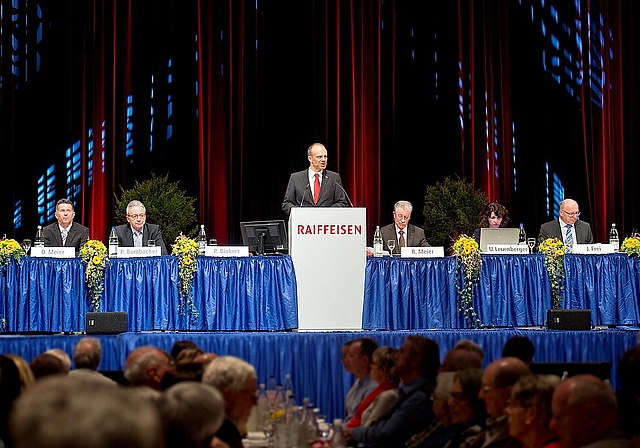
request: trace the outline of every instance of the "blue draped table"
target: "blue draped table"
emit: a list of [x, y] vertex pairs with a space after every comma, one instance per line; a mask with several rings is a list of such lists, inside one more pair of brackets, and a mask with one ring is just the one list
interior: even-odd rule
[[[414, 259], [406, 258], [379, 258], [369, 257], [366, 268], [363, 313], [363, 329], [397, 330], [466, 328], [467, 324], [458, 308], [458, 297], [456, 289], [456, 262], [455, 257]], [[546, 311], [551, 308], [551, 292], [543, 255], [483, 255], [481, 279], [474, 291], [473, 307], [482, 326], [541, 326], [545, 324]], [[566, 280], [561, 309], [591, 309], [592, 325], [637, 325], [640, 321], [639, 305], [640, 289], [640, 263], [637, 257], [628, 257], [624, 254], [594, 255], [565, 255]]]
[[[231, 258], [198, 257], [198, 268], [194, 280], [193, 308], [199, 316], [191, 315], [189, 306], [181, 302], [178, 289], [178, 263], [174, 256], [144, 258], [114, 259], [109, 262], [105, 271], [105, 287], [99, 311], [123, 311], [128, 313], [129, 331], [174, 330], [281, 330], [297, 328], [297, 287], [293, 265], [290, 256]], [[85, 313], [90, 310], [84, 278], [84, 266], [79, 259], [27, 258], [18, 263], [11, 262], [0, 276], [0, 318], [4, 318], [4, 330], [11, 332], [75, 332], [85, 330]]]

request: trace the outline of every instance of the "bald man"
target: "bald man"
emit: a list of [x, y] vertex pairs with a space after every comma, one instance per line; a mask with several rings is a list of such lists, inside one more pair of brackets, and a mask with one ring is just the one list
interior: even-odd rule
[[564, 242], [568, 252], [571, 252], [573, 244], [589, 244], [593, 243], [593, 237], [590, 225], [586, 222], [579, 220], [580, 213], [578, 205], [576, 201], [571, 199], [564, 199], [560, 204], [560, 213], [558, 219], [546, 223], [541, 226], [537, 242], [542, 243], [548, 238], [556, 238]]

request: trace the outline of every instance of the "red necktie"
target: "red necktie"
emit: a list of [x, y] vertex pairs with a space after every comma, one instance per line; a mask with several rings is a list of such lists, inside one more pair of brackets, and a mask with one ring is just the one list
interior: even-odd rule
[[314, 203], [318, 204], [317, 203], [319, 196], [320, 191], [320, 187], [319, 174], [317, 173], [313, 176], [315, 176], [314, 187]]

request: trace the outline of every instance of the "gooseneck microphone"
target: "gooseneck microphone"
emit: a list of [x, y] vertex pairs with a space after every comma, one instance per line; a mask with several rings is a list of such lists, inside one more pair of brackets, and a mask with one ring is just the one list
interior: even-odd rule
[[355, 207], [350, 199], [348, 194], [345, 189], [340, 183], [336, 182], [335, 181], [335, 185], [337, 185], [344, 193], [351, 207]]
[[310, 184], [308, 183], [305, 188], [302, 198], [299, 205], [301, 208], [303, 205], [303, 204], [307, 191], [310, 187]]

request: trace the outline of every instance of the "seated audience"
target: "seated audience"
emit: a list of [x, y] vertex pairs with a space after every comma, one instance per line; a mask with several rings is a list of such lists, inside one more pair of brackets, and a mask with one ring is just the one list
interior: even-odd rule
[[404, 446], [406, 440], [427, 428], [434, 418], [431, 399], [439, 366], [439, 347], [436, 341], [419, 335], [408, 335], [396, 355], [396, 373], [401, 381], [399, 399], [396, 405], [385, 418], [374, 425], [365, 427], [347, 428], [344, 434], [354, 442], [366, 446], [384, 446], [389, 447]]
[[535, 347], [529, 338], [525, 336], [513, 336], [507, 340], [503, 348], [502, 357], [515, 357], [521, 359], [529, 367], [534, 357]]
[[484, 360], [485, 354], [481, 346], [474, 342], [468, 339], [461, 339], [455, 344], [454, 349], [461, 349], [470, 351], [475, 353], [479, 356], [481, 360]]
[[512, 436], [522, 442], [525, 447], [532, 448], [562, 448], [555, 433], [549, 426], [551, 419], [551, 403], [553, 394], [561, 379], [554, 375], [536, 375], [532, 374], [521, 377], [513, 387], [509, 404], [506, 410], [508, 416], [509, 430]]
[[20, 374], [16, 365], [13, 360], [3, 355], [0, 355], [0, 446], [4, 446], [11, 447], [11, 441], [9, 437], [8, 424], [12, 407], [15, 401], [21, 393], [22, 389], [20, 378]]
[[214, 438], [224, 419], [224, 401], [220, 392], [215, 388], [208, 385], [195, 382], [185, 382], [172, 386], [163, 393], [157, 402], [157, 408], [160, 415], [165, 441], [165, 448], [197, 448], [210, 447]]
[[45, 447], [50, 448], [104, 448], [108, 447], [131, 448], [159, 448], [163, 447], [161, 426], [158, 415], [152, 404], [144, 400], [140, 400], [127, 389], [80, 381], [72, 377], [59, 375], [45, 378], [36, 382], [21, 395], [15, 402], [9, 425], [15, 448]]
[[360, 404], [356, 410], [354, 417], [348, 422], [347, 427], [368, 426], [375, 423], [386, 415], [393, 407], [397, 401], [398, 397], [398, 384], [399, 380], [395, 374], [395, 365], [394, 361], [395, 351], [392, 347], [384, 346], [376, 349], [373, 353], [370, 376], [378, 385]]
[[345, 401], [345, 417], [343, 422], [346, 426], [355, 415], [356, 410], [365, 397], [369, 395], [378, 385], [370, 376], [373, 353], [378, 347], [377, 343], [370, 338], [360, 338], [352, 341], [349, 347], [348, 355], [348, 360], [349, 366], [356, 379], [353, 385], [347, 394]]
[[68, 370], [62, 360], [58, 357], [50, 353], [42, 353], [31, 360], [30, 367], [35, 379], [37, 380], [44, 377], [52, 375], [68, 375]]
[[45, 351], [44, 353], [50, 354], [56, 356], [62, 361], [65, 372], [63, 373], [68, 374], [71, 369], [71, 360], [68, 354], [63, 350], [58, 348], [54, 348]]
[[640, 345], [637, 345], [625, 351], [618, 364], [618, 373], [620, 381], [620, 388], [617, 393], [619, 412], [619, 425], [625, 437], [634, 441], [634, 446], [640, 447]]
[[625, 439], [618, 427], [618, 409], [616, 399], [609, 385], [594, 375], [575, 375], [561, 382], [554, 392], [552, 400], [552, 418], [550, 426], [556, 433], [563, 448], [593, 447], [620, 448], [632, 447], [631, 441]]
[[479, 227], [474, 232], [474, 238], [479, 245], [480, 242], [480, 228], [495, 228], [506, 227], [509, 221], [508, 211], [504, 206], [497, 202], [491, 202], [485, 206], [480, 218]]
[[21, 386], [21, 391], [23, 391], [31, 384], [35, 381], [33, 373], [29, 365], [26, 360], [22, 357], [18, 355], [12, 354], [4, 355], [14, 361], [18, 370], [20, 378]]
[[84, 337], [77, 342], [74, 348], [74, 357], [75, 369], [70, 371], [69, 375], [73, 376], [79, 379], [91, 381], [98, 381], [113, 386], [118, 385], [115, 381], [103, 375], [97, 370], [101, 359], [102, 351], [102, 347], [99, 339], [92, 337]]
[[172, 361], [169, 354], [153, 346], [142, 346], [133, 350], [128, 356], [125, 363], [124, 375], [130, 386], [138, 387], [145, 386], [160, 391], [162, 390], [162, 379], [165, 374], [173, 369]]
[[174, 360], [177, 360], [179, 353], [183, 350], [187, 348], [200, 349], [195, 342], [188, 340], [179, 340], [174, 343], [170, 352], [171, 356]]
[[446, 353], [439, 370], [440, 373], [447, 372], [455, 372], [470, 368], [481, 369], [482, 365], [482, 360], [476, 351], [472, 351], [462, 347], [458, 347], [451, 350]]
[[257, 376], [253, 366], [239, 358], [231, 356], [221, 356], [210, 362], [203, 374], [202, 383], [215, 387], [221, 392], [224, 400], [225, 417], [221, 427], [216, 434], [217, 438], [228, 444], [230, 448], [243, 448], [242, 438], [246, 433], [247, 422], [252, 409], [257, 403], [256, 391], [257, 387]]
[[455, 431], [448, 442], [442, 447], [451, 448], [466, 447], [475, 442], [475, 439], [485, 426], [485, 422], [487, 416], [484, 402], [480, 399], [479, 394], [482, 385], [483, 371], [479, 369], [466, 369], [454, 373], [454, 379], [448, 404], [451, 424]]
[[478, 395], [484, 402], [488, 418], [486, 424], [486, 429], [479, 433], [470, 445], [474, 448], [499, 447], [521, 447], [521, 443], [509, 434], [508, 419], [506, 408], [511, 395], [511, 390], [519, 378], [530, 373], [529, 368], [518, 358], [510, 357], [496, 360], [488, 365], [484, 372], [482, 379], [482, 386]]

